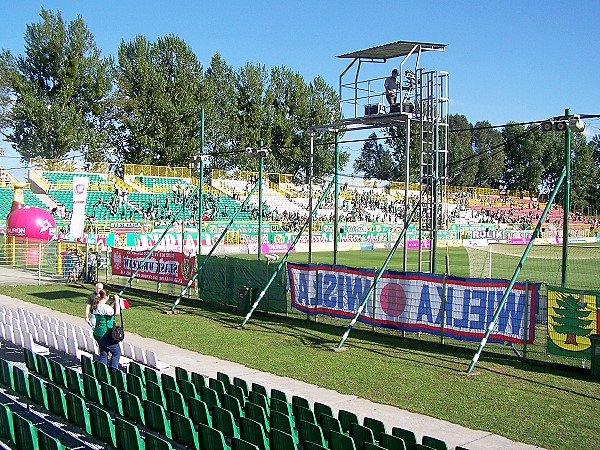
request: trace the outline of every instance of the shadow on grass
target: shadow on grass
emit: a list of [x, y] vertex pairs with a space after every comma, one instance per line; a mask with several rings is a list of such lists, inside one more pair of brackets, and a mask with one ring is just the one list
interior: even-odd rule
[[[409, 337], [396, 336], [354, 328], [345, 346], [375, 353], [384, 357], [414, 362], [410, 355], [425, 359], [422, 363], [463, 374], [463, 370], [456, 367], [462, 363], [456, 359], [465, 359], [464, 373], [474, 353], [474, 349]], [[332, 324], [283, 315], [256, 311], [246, 326], [246, 332], [285, 335], [295, 340], [301, 345], [332, 350], [340, 340], [347, 323]], [[526, 372], [550, 374], [581, 381], [589, 381], [589, 371], [573, 367], [531, 360], [525, 361], [513, 355], [503, 355], [487, 351], [482, 354], [481, 361], [492, 363], [498, 366], [503, 366]], [[233, 305], [218, 305], [192, 299], [183, 298], [177, 308], [183, 316], [193, 316], [214, 322], [228, 328], [237, 328], [241, 323], [244, 317], [237, 314]], [[160, 314], [171, 307], [177, 297], [161, 293], [155, 293], [129, 288], [129, 297], [132, 307], [145, 307]], [[512, 372], [508, 374], [492, 367], [486, 367], [479, 370], [507, 376], [586, 397], [590, 395], [516, 375]], [[49, 299], [64, 298], [81, 300], [83, 294], [67, 290], [35, 294], [40, 298]], [[118, 291], [118, 286], [105, 285], [112, 292]]]

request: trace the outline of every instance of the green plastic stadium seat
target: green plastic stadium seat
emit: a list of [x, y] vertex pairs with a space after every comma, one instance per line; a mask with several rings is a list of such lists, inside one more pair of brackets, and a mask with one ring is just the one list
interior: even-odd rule
[[312, 410], [306, 408], [301, 406], [296, 406], [294, 409], [295, 422], [302, 421], [308, 422], [313, 424], [317, 424], [315, 416]]
[[32, 422], [18, 414], [13, 414], [13, 419], [16, 447], [20, 450], [38, 450], [39, 448], [37, 428], [35, 426]]
[[213, 378], [209, 378], [209, 382], [208, 386], [215, 391], [216, 391], [219, 398], [220, 401], [222, 398], [227, 392], [226, 388], [223, 382], [219, 380]]
[[162, 406], [165, 410], [167, 406], [166, 400], [162, 388], [159, 384], [149, 381], [148, 381], [146, 385], [146, 389], [147, 399]]
[[291, 417], [285, 414], [272, 410], [270, 418], [270, 427], [271, 433], [275, 430], [283, 432], [290, 435], [293, 439], [296, 444], [299, 442], [298, 434], [293, 425]]
[[229, 376], [225, 373], [221, 372], [217, 372], [217, 380], [221, 381], [224, 385], [227, 391], [232, 382]]
[[52, 383], [47, 384], [48, 405], [49, 411], [63, 419], [67, 419], [67, 408], [65, 396], [66, 391], [59, 386]]
[[325, 414], [321, 414], [321, 422], [320, 424], [325, 438], [329, 441], [330, 432], [333, 431], [340, 433], [344, 433], [343, 432], [341, 425], [338, 419], [334, 417], [329, 416]]
[[100, 388], [102, 396], [103, 401], [102, 406], [120, 415], [123, 415], [123, 408], [121, 399], [118, 388], [112, 384], [104, 383], [100, 383]]
[[318, 423], [320, 424], [320, 416], [324, 414], [331, 417], [335, 417], [334, 413], [331, 407], [331, 406], [319, 402], [315, 402], [313, 406], [313, 409], [315, 417], [316, 418]]
[[104, 382], [108, 383], [110, 380], [110, 376], [108, 368], [108, 365], [102, 363], [98, 361], [94, 361], [94, 369], [97, 381]]
[[138, 397], [142, 402], [146, 397], [146, 392], [144, 383], [142, 378], [130, 372], [126, 374], [127, 388], [127, 392], [132, 394]]
[[91, 428], [91, 435], [112, 447], [116, 447], [116, 431], [110, 414], [103, 409], [95, 405], [91, 404], [89, 407], [89, 411]]
[[38, 442], [40, 450], [65, 450], [65, 447], [59, 439], [55, 437], [51, 436], [42, 430], [38, 428]]
[[293, 450], [297, 449], [297, 441], [295, 441], [292, 435], [281, 430], [272, 427], [271, 432], [269, 436], [269, 440], [270, 450]]
[[358, 416], [354, 413], [349, 411], [343, 410], [339, 410], [338, 414], [338, 418], [342, 427], [342, 430], [346, 433], [350, 433], [350, 427], [352, 423], [359, 423]]
[[292, 397], [292, 407], [295, 408], [298, 406], [303, 407], [309, 409], [311, 409], [310, 403], [306, 398], [299, 396], [295, 395], [293, 396]]
[[249, 394], [249, 388], [247, 382], [243, 379], [236, 377], [234, 377], [233, 381], [234, 385], [241, 387], [244, 391], [246, 399], [247, 398]]
[[66, 392], [67, 420], [72, 424], [86, 431], [86, 433], [91, 434], [90, 416], [84, 398], [81, 397], [71, 392]]
[[259, 450], [259, 448], [255, 445], [251, 443], [240, 438], [235, 438], [235, 437], [231, 439], [231, 450]]
[[99, 404], [103, 404], [101, 389], [101, 387], [98, 380], [93, 377], [83, 373], [82, 377], [83, 381], [85, 398], [90, 401]]
[[242, 417], [240, 421], [240, 432], [241, 438], [257, 446], [261, 450], [269, 450], [269, 444], [263, 427], [260, 423], [246, 417]]
[[161, 376], [160, 372], [150, 367], [145, 367], [144, 370], [145, 381], [146, 385], [149, 382], [153, 382], [160, 385], [161, 383]]
[[272, 401], [272, 399], [276, 399], [289, 403], [289, 401], [286, 393], [280, 390], [276, 389], [271, 389], [271, 393], [270, 397]]
[[132, 374], [140, 378], [143, 386], [145, 383], [145, 378], [144, 367], [141, 365], [135, 362], [130, 362], [128, 365], [127, 375]]
[[94, 361], [89, 357], [84, 355], [82, 355], [81, 359], [81, 363], [82, 373], [86, 375], [88, 375], [94, 378], [96, 374], [95, 373]]
[[[51, 361], [45, 355], [39, 354], [35, 354], [37, 369], [38, 367], [38, 373], [42, 378], [49, 379], [53, 381], [52, 377], [51, 366]], [[65, 384], [54, 381], [60, 385], [65, 386]], [[64, 373], [64, 367], [59, 364], [63, 369], [63, 375]]]
[[13, 421], [13, 414], [8, 406], [0, 403], [0, 438], [5, 439], [15, 445], [15, 433]]
[[195, 425], [203, 424], [208, 426], [212, 426], [212, 419], [207, 405], [202, 400], [198, 399], [190, 399], [188, 406], [188, 410], [189, 416], [192, 421]]
[[389, 450], [407, 450], [403, 439], [399, 437], [385, 433], [381, 435], [379, 442], [381, 446]]
[[398, 427], [392, 427], [392, 435], [399, 437], [403, 440], [406, 448], [406, 450], [415, 450], [417, 442], [416, 435], [412, 431]]
[[265, 412], [268, 416], [270, 413], [270, 407], [268, 399], [265, 395], [257, 391], [251, 391], [249, 394], [248, 401], [258, 405], [262, 407], [265, 411]]
[[14, 384], [14, 391], [21, 395], [26, 396], [24, 397], [29, 397], [29, 386], [27, 374], [24, 370], [17, 366], [13, 366], [12, 368]]
[[188, 417], [188, 410], [187, 405], [184, 398], [180, 392], [174, 390], [168, 389], [164, 390], [167, 406], [168, 411], [178, 413], [184, 416]]
[[[48, 378], [54, 383], [60, 386], [67, 387], [67, 380], [65, 367], [60, 363], [54, 360], [48, 360], [46, 357], [46, 361], [49, 365], [50, 369], [49, 377], [45, 377], [41, 372], [46, 371], [43, 369], [39, 372], [42, 377]], [[44, 365], [43, 360], [38, 360], [38, 367], [42, 368]]]
[[222, 432], [226, 439], [230, 439], [233, 437], [240, 437], [240, 432], [238, 427], [235, 422], [234, 418], [231, 412], [221, 407], [215, 406], [212, 409], [212, 421], [213, 427], [217, 429]]
[[206, 403], [210, 410], [216, 406], [220, 407], [221, 406], [219, 398], [217, 392], [212, 389], [208, 387], [201, 387], [200, 392], [200, 396], [202, 401]]
[[82, 396], [84, 395], [84, 391], [83, 382], [81, 377], [81, 373], [80, 373], [75, 370], [71, 368], [65, 368], [65, 371], [67, 383], [67, 389], [71, 392], [77, 395]]
[[321, 428], [316, 424], [300, 420], [299, 422], [296, 422], [296, 427], [299, 431], [299, 439], [301, 444], [307, 442], [313, 442], [319, 445], [326, 446], [326, 444]]
[[222, 399], [221, 403], [223, 408], [231, 412], [233, 416], [236, 423], [240, 421], [238, 420], [244, 415], [244, 411], [243, 411], [239, 401], [237, 398], [232, 396], [228, 394], [225, 394]]
[[145, 450], [144, 440], [141, 437], [138, 427], [134, 424], [126, 420], [116, 416], [115, 420], [115, 424], [117, 440], [117, 450], [128, 450], [132, 449], [141, 450]]
[[156, 431], [170, 439], [172, 436], [170, 424], [164, 408], [160, 405], [149, 400], [144, 400], [144, 411], [146, 422], [146, 426], [152, 430]]
[[436, 450], [448, 450], [448, 446], [446, 442], [440, 439], [433, 437], [425, 435], [422, 439], [421, 443], [424, 445], [428, 446]]
[[37, 365], [37, 360], [35, 356], [35, 354], [32, 350], [27, 348], [23, 348], [23, 349], [25, 364], [27, 368], [30, 372], [36, 373], [38, 372]]
[[232, 384], [231, 383], [228, 390], [229, 394], [237, 399], [241, 407], [244, 405], [247, 399], [243, 389], [239, 386]]
[[175, 376], [176, 380], [179, 380], [192, 381], [190, 373], [187, 369], [177, 366], [175, 368]]
[[269, 394], [265, 386], [262, 385], [258, 383], [252, 383], [251, 387], [251, 391], [260, 393], [260, 394], [264, 395], [267, 400], [269, 400]]
[[191, 398], [195, 398], [199, 397], [196, 390], [195, 385], [191, 382], [184, 380], [178, 380], [179, 391], [183, 397], [186, 402]]
[[194, 385], [195, 385], [197, 392], [199, 392], [201, 387], [208, 387], [207, 382], [205, 377], [201, 374], [192, 371], [191, 376], [191, 380]]
[[291, 404], [284, 402], [281, 400], [272, 397], [270, 405], [271, 409], [271, 413], [274, 411], [293, 417], [293, 413]]
[[255, 404], [251, 402], [246, 402], [244, 409], [244, 416], [253, 420], [261, 424], [264, 429], [266, 434], [268, 434], [270, 430], [269, 421], [263, 407], [259, 405]]
[[163, 389], [163, 390], [168, 389], [179, 391], [179, 387], [176, 379], [170, 375], [162, 372], [161, 377], [161, 383], [160, 383]]
[[373, 435], [376, 441], [379, 442], [382, 435], [386, 433], [386, 428], [384, 423], [380, 420], [369, 417], [365, 417], [363, 421], [363, 425], [369, 428], [373, 431]]
[[353, 439], [347, 435], [333, 431], [330, 433], [329, 446], [329, 450], [356, 450], [356, 448]]
[[173, 450], [172, 444], [168, 441], [163, 438], [152, 433], [145, 433], [145, 450]]
[[124, 371], [118, 368], [109, 367], [110, 383], [111, 384], [119, 390], [117, 391], [123, 391], [127, 389], [126, 374]]
[[200, 450], [199, 440], [198, 435], [191, 420], [187, 417], [174, 412], [171, 412], [171, 428], [174, 440], [184, 445], [189, 448]]
[[46, 383], [40, 378], [29, 372], [28, 376], [28, 380], [30, 392], [30, 398], [35, 404], [39, 405], [48, 411], [48, 398], [46, 386]]
[[5, 386], [14, 391], [14, 384], [12, 366], [9, 362], [3, 359], [0, 359], [0, 384]]
[[373, 433], [373, 431], [369, 428], [359, 424], [351, 424], [350, 435], [353, 439], [357, 450], [364, 450], [365, 443], [376, 443]]
[[218, 450], [229, 450], [229, 446], [227, 445], [223, 434], [217, 429], [207, 425], [200, 423], [198, 427], [203, 449]]
[[142, 400], [138, 396], [128, 392], [122, 392], [121, 394], [122, 398], [123, 410], [125, 417], [131, 420], [135, 423], [141, 425], [145, 425], [145, 418], [144, 411], [142, 407]]

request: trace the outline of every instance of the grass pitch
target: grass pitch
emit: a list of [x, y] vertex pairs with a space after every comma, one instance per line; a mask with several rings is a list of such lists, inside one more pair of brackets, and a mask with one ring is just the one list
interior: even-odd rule
[[[155, 294], [131, 291], [126, 294], [132, 306], [127, 312], [127, 329], [143, 336], [161, 340], [184, 348], [247, 365], [255, 369], [302, 380], [317, 385], [457, 423], [470, 428], [484, 430], [505, 436], [511, 439], [557, 450], [600, 448], [600, 394], [599, 383], [589, 380], [589, 374], [573, 369], [563, 370], [532, 365], [513, 359], [484, 354], [476, 367], [476, 376], [466, 376], [466, 370], [474, 352], [451, 347], [360, 330], [353, 331], [346, 343], [347, 351], [339, 353], [330, 351], [342, 337], [340, 327], [289, 317], [258, 314], [252, 317], [245, 330], [236, 330], [242, 318], [225, 309], [186, 299], [181, 302], [179, 315], [165, 315], [160, 312], [170, 306], [173, 299]], [[35, 286], [0, 287], [0, 293], [81, 317], [86, 296], [91, 290], [91, 286], [56, 285], [39, 287]], [[108, 287], [115, 292], [120, 286]], [[360, 261], [365, 261], [362, 251]], [[350, 259], [348, 264], [357, 265]]]

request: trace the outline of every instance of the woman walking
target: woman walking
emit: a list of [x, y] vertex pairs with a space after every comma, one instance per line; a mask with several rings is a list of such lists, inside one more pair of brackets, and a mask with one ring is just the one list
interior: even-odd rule
[[92, 309], [92, 313], [95, 318], [95, 324], [93, 332], [94, 337], [98, 344], [99, 348], [99, 354], [98, 361], [104, 364], [108, 364], [108, 354], [111, 353], [110, 367], [118, 368], [121, 354], [120, 344], [111, 337], [112, 329], [115, 323], [115, 317], [121, 314], [121, 300], [116, 293], [114, 297], [114, 301], [112, 305], [107, 304], [109, 298], [107, 292], [102, 289], [94, 301]]

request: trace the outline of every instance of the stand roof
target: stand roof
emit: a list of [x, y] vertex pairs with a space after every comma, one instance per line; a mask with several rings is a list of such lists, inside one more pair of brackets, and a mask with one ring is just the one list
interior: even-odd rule
[[446, 44], [426, 43], [422, 42], [402, 41], [398, 41], [386, 44], [362, 50], [355, 51], [337, 56], [339, 58], [356, 58], [379, 59], [388, 59], [408, 55], [414, 52], [416, 47], [420, 47], [420, 52], [431, 51], [445, 51]]

